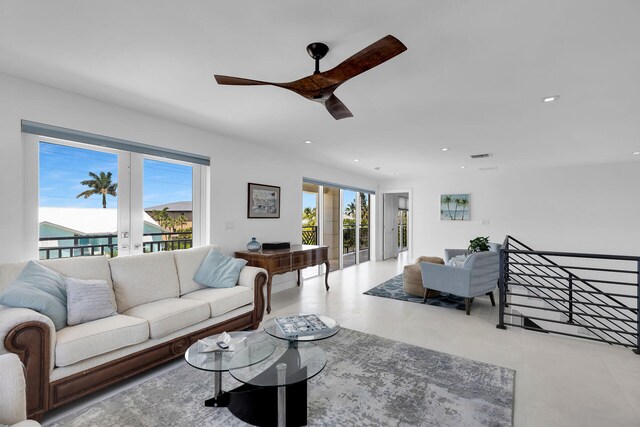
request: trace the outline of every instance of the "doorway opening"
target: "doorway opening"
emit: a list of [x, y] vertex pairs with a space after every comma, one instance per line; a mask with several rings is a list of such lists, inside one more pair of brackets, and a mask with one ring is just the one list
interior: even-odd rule
[[410, 190], [403, 191], [399, 191], [387, 192], [383, 193], [383, 255], [382, 259], [385, 260], [398, 257], [398, 254], [405, 251], [410, 254], [411, 242], [411, 232], [410, 227], [411, 217], [409, 208], [410, 206]]

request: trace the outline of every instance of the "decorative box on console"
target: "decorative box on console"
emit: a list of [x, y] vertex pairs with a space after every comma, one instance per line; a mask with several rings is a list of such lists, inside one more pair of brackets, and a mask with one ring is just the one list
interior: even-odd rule
[[265, 250], [289, 249], [290, 249], [290, 242], [270, 242], [268, 243], [263, 243], [262, 245], [262, 249]]

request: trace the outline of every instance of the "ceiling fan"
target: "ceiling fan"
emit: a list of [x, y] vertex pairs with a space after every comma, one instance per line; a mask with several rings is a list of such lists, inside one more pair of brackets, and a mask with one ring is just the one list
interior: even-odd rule
[[381, 64], [407, 50], [406, 46], [392, 35], [388, 35], [365, 48], [347, 59], [331, 70], [320, 72], [319, 63], [329, 50], [328, 45], [318, 42], [307, 45], [307, 52], [315, 61], [315, 70], [312, 75], [291, 82], [281, 83], [268, 82], [221, 75], [214, 75], [218, 84], [227, 85], [270, 85], [290, 90], [308, 99], [324, 104], [329, 113], [337, 120], [353, 116], [347, 107], [334, 95], [334, 91], [342, 84], [348, 80], [372, 68]]

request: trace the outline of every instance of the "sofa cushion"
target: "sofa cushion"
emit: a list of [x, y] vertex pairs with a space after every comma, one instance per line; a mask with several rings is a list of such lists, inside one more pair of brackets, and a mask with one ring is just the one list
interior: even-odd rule
[[122, 313], [135, 306], [168, 298], [177, 298], [179, 294], [179, 286], [175, 264], [171, 252], [160, 252], [155, 253], [112, 258], [109, 262], [114, 286], [118, 312]]
[[46, 316], [52, 320], [56, 330], [64, 328], [67, 324], [67, 299], [65, 281], [64, 276], [34, 261], [30, 261], [16, 279], [5, 289], [0, 292], [0, 304], [12, 307], [29, 308]]
[[38, 261], [43, 265], [67, 277], [71, 277], [79, 279], [96, 279], [105, 281], [112, 287], [111, 271], [109, 265], [109, 258], [106, 256], [85, 256], [81, 257], [65, 258]]
[[115, 315], [117, 314], [115, 299], [112, 286], [103, 280], [87, 280], [72, 278], [66, 278], [67, 302], [67, 324], [71, 326]]
[[209, 288], [193, 292], [182, 296], [181, 299], [187, 299], [203, 301], [209, 304], [211, 312], [211, 317], [215, 317], [226, 313], [237, 308], [253, 303], [254, 297], [252, 289], [244, 286], [236, 286], [232, 288], [221, 288], [211, 289]]
[[212, 249], [209, 252], [195, 274], [194, 279], [197, 283], [213, 288], [230, 288], [235, 286], [238, 282], [241, 271], [246, 264], [248, 260], [229, 257], [222, 254]]
[[143, 342], [149, 338], [149, 330], [148, 323], [142, 319], [121, 315], [118, 315], [64, 328], [57, 332], [57, 340], [55, 348], [55, 363], [57, 367], [69, 366], [79, 361], [125, 347]]
[[153, 339], [160, 338], [179, 330], [210, 318], [210, 309], [206, 302], [186, 299], [170, 298], [139, 305], [126, 311], [124, 314], [146, 320], [149, 324], [150, 337]]
[[173, 251], [173, 254], [177, 270], [180, 288], [180, 295], [182, 295], [205, 288], [205, 286], [198, 283], [193, 280], [195, 274], [204, 259], [212, 248], [212, 246], [205, 246], [190, 249]]

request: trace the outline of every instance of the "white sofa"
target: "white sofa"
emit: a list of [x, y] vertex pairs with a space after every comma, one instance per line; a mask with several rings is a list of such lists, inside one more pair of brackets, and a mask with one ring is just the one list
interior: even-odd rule
[[[0, 353], [12, 352], [18, 355], [26, 367], [27, 407], [29, 418], [39, 419], [43, 413], [130, 376], [181, 356], [192, 343], [203, 337], [220, 332], [258, 327], [264, 313], [264, 289], [267, 279], [266, 270], [253, 267], [243, 267], [238, 284], [231, 288], [208, 288], [193, 282], [193, 276], [212, 246], [191, 249], [114, 258], [101, 257], [82, 257], [41, 261], [42, 264], [66, 276], [82, 279], [102, 279], [113, 285], [118, 315], [56, 330], [50, 318], [29, 309], [0, 306]], [[27, 262], [0, 265], [0, 289], [9, 285], [21, 272]]]

